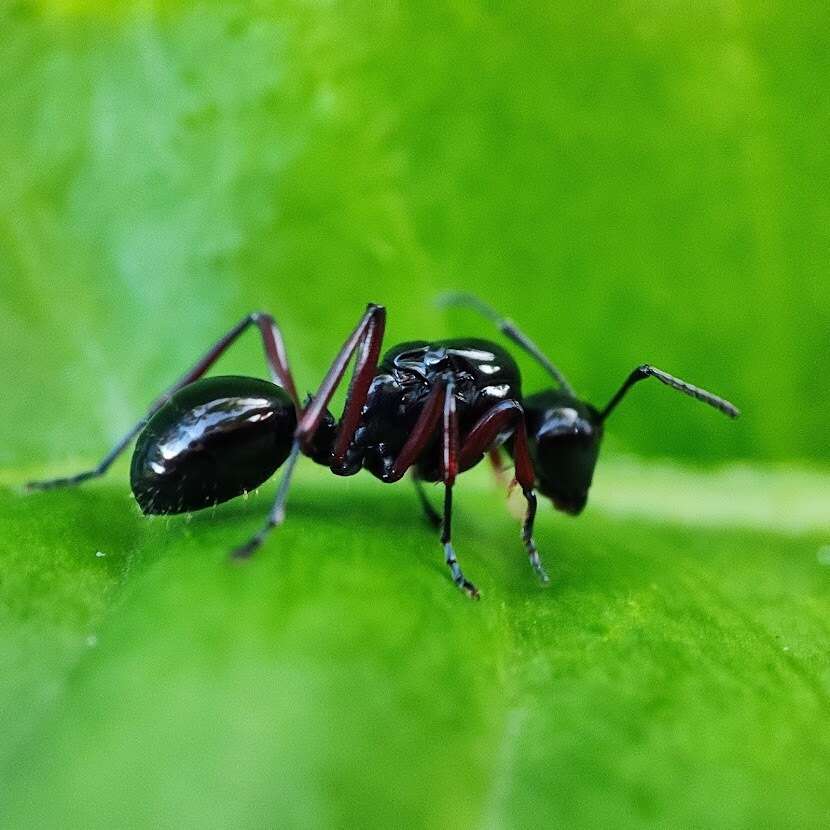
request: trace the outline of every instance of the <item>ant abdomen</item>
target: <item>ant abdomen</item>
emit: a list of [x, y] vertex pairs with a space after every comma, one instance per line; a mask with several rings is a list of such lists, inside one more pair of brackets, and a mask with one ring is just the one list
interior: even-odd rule
[[153, 414], [139, 436], [131, 463], [131, 487], [144, 514], [166, 514], [193, 511], [212, 506], [253, 490], [270, 478], [286, 459], [290, 451], [297, 422], [294, 404], [283, 389], [265, 380], [236, 376], [221, 376], [199, 380], [179, 390]]

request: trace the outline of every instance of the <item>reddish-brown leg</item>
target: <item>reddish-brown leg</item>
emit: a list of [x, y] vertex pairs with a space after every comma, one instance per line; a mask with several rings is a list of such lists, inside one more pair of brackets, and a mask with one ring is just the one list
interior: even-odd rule
[[443, 381], [434, 386], [422, 409], [410, 435], [394, 462], [392, 467], [383, 477], [384, 482], [393, 483], [401, 479], [417, 460], [432, 439], [438, 426], [444, 407], [444, 401], [448, 381]]
[[27, 483], [27, 489], [50, 489], [55, 487], [75, 485], [87, 480], [102, 476], [141, 430], [150, 418], [175, 392], [204, 375], [219, 358], [250, 325], [256, 325], [259, 329], [267, 362], [273, 381], [284, 388], [292, 399], [299, 415], [300, 406], [293, 378], [289, 366], [281, 333], [273, 317], [267, 313], [255, 312], [245, 317], [211, 347], [195, 365], [151, 404], [146, 415], [129, 430], [95, 468], [71, 476]]
[[384, 477], [384, 481], [391, 483], [400, 480], [417, 461], [424, 450], [428, 447], [440, 425], [442, 438], [441, 449], [441, 461], [442, 479], [445, 488], [443, 516], [441, 522], [441, 542], [444, 548], [445, 560], [450, 570], [454, 583], [473, 599], [478, 599], [480, 595], [475, 585], [465, 577], [458, 563], [451, 541], [452, 497], [453, 486], [459, 469], [458, 460], [459, 439], [455, 397], [454, 392], [455, 385], [452, 377], [448, 376], [433, 388], [408, 439], [390, 470]]
[[517, 401], [507, 400], [498, 404], [483, 415], [470, 431], [462, 446], [459, 457], [459, 469], [463, 471], [476, 463], [483, 453], [488, 451], [497, 437], [512, 425], [514, 426], [514, 460], [516, 480], [521, 487], [527, 506], [521, 537], [527, 552], [531, 565], [543, 584], [547, 584], [549, 579], [543, 567], [533, 536], [533, 529], [537, 508], [537, 499], [534, 491], [535, 477], [529, 450], [523, 409]]
[[270, 531], [284, 521], [286, 502], [294, 469], [301, 451], [315, 434], [328, 405], [344, 375], [352, 356], [357, 353], [354, 371], [335, 445], [331, 467], [335, 471], [343, 459], [359, 423], [360, 414], [366, 401], [369, 386], [376, 370], [385, 324], [385, 308], [370, 303], [365, 313], [336, 356], [318, 391], [312, 398], [299, 420], [295, 433], [293, 445], [282, 476], [275, 500], [263, 527], [245, 543], [232, 552], [233, 558], [248, 558], [262, 545]]
[[459, 470], [459, 433], [454, 392], [455, 388], [454, 381], [449, 380], [446, 385], [444, 400], [442, 426], [442, 478], [445, 488], [444, 509], [441, 530], [441, 540], [444, 550], [446, 564], [450, 569], [454, 583], [472, 599], [480, 599], [480, 594], [476, 586], [465, 577], [458, 563], [451, 540], [452, 502], [453, 486]]
[[325, 411], [346, 371], [352, 357], [357, 351], [354, 372], [340, 423], [331, 466], [333, 471], [343, 459], [356, 430], [377, 365], [386, 319], [386, 308], [370, 303], [360, 321], [342, 346], [319, 388], [300, 417], [294, 436], [294, 442], [282, 475], [276, 497], [264, 525], [244, 544], [230, 554], [237, 559], [246, 559], [262, 545], [271, 530], [281, 524], [285, 518], [285, 506], [295, 466], [302, 450], [314, 436]]
[[386, 312], [384, 307], [370, 304], [356, 327], [347, 339], [333, 362], [320, 387], [306, 408], [295, 432], [295, 437], [304, 446], [314, 435], [330, 401], [341, 381], [352, 356], [357, 353], [354, 370], [333, 451], [332, 469], [341, 464], [358, 427], [362, 409], [367, 399], [369, 386], [376, 372], [385, 326]]

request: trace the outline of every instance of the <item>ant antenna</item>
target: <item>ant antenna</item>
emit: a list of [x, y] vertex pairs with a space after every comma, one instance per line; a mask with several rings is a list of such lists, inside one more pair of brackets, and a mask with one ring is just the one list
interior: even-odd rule
[[666, 373], [654, 366], [643, 364], [635, 369], [628, 377], [605, 408], [600, 414], [600, 421], [604, 421], [616, 407], [631, 387], [635, 384], [649, 377], [654, 377], [662, 383], [680, 392], [709, 405], [730, 417], [735, 418], [740, 415], [740, 411], [730, 402], [702, 389]]
[[493, 322], [504, 335], [515, 343], [538, 362], [554, 379], [564, 392], [572, 397], [576, 397], [574, 390], [564, 376], [544, 354], [538, 346], [514, 324], [512, 320], [502, 317], [495, 309], [476, 297], [466, 292], [451, 291], [440, 294], [436, 299], [436, 304], [440, 307], [465, 307], [476, 311]]

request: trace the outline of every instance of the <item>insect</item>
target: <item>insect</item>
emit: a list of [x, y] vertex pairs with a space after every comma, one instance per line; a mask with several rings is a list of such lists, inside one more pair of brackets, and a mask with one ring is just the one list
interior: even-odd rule
[[[137, 436], [130, 473], [132, 491], [144, 514], [183, 513], [210, 507], [256, 488], [284, 467], [273, 504], [262, 528], [231, 554], [238, 559], [250, 557], [285, 518], [286, 502], [297, 460], [302, 454], [343, 477], [365, 469], [385, 483], [394, 483], [411, 473], [425, 514], [439, 527], [445, 560], [454, 583], [473, 599], [480, 594], [461, 569], [452, 542], [453, 489], [458, 475], [479, 463], [488, 454], [495, 463], [502, 447], [509, 453], [526, 505], [521, 537], [531, 565], [542, 582], [548, 582], [533, 535], [538, 489], [561, 510], [577, 515], [584, 507], [598, 455], [604, 422], [633, 384], [650, 376], [733, 417], [739, 412], [728, 402], [650, 366], [637, 367], [602, 411], [580, 400], [561, 373], [515, 325], [469, 294], [446, 295], [444, 304], [469, 305], [493, 320], [506, 336], [545, 367], [557, 387], [523, 398], [519, 368], [503, 347], [482, 338], [406, 342], [393, 347], [380, 358], [387, 311], [382, 306], [370, 304], [336, 356], [316, 393], [300, 404], [281, 332], [272, 315], [250, 313], [214, 344], [179, 381], [151, 404], [148, 412], [94, 468], [69, 477], [30, 482], [27, 487], [40, 490], [77, 484], [103, 475]], [[247, 329], [254, 327], [259, 331], [271, 380], [234, 376], [203, 377], [214, 363]], [[328, 407], [353, 358], [354, 367], [342, 415], [336, 422]], [[439, 516], [423, 492], [422, 481], [443, 483], [443, 511]]]

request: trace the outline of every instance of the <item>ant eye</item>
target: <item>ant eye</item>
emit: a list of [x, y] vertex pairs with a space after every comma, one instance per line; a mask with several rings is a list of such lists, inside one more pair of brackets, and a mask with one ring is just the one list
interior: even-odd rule
[[589, 419], [583, 416], [575, 409], [571, 407], [556, 407], [558, 408], [546, 410], [543, 421], [537, 433], [537, 439], [541, 440], [566, 436], [573, 436], [582, 435], [589, 436], [593, 434], [594, 429]]

